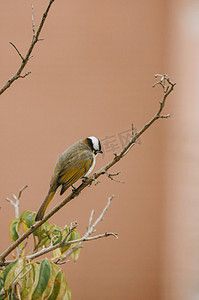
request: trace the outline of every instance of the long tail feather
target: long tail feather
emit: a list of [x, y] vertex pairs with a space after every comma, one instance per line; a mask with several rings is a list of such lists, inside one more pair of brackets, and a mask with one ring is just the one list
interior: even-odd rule
[[37, 221], [41, 220], [44, 216], [46, 210], [52, 199], [53, 198], [56, 191], [50, 191], [50, 189], [46, 197], [39, 210], [36, 216], [35, 221]]

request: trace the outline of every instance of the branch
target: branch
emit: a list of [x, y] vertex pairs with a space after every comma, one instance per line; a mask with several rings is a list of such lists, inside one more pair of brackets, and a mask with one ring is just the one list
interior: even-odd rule
[[107, 176], [108, 178], [112, 180], [120, 183], [124, 183], [124, 181], [121, 181], [114, 178], [114, 177], [119, 175], [121, 172], [122, 171], [120, 171], [116, 173], [109, 173], [109, 172], [105, 170], [104, 172]]
[[83, 242], [87, 241], [91, 241], [97, 239], [106, 237], [111, 236], [118, 238], [118, 233], [107, 232], [103, 234], [98, 235], [91, 237], [89, 237], [92, 233], [96, 231], [96, 229], [95, 229], [97, 225], [100, 221], [103, 221], [104, 216], [108, 209], [114, 196], [112, 194], [112, 196], [108, 198], [108, 201], [105, 207], [100, 215], [93, 224], [92, 223], [91, 225], [94, 213], [94, 210], [92, 210], [89, 221], [89, 227], [88, 225], [87, 231], [82, 238], [68, 242], [65, 244], [71, 243], [69, 244], [75, 243], [79, 243], [74, 247], [69, 249], [64, 257], [58, 259], [55, 263], [62, 264], [64, 260], [65, 260], [74, 252], [78, 249], [83, 247]]
[[14, 48], [15, 49], [22, 60], [22, 62], [19, 68], [16, 73], [12, 76], [0, 90], [0, 95], [4, 92], [10, 87], [13, 82], [20, 78], [24, 78], [32, 72], [28, 72], [23, 75], [22, 76], [22, 71], [23, 71], [28, 62], [31, 57], [31, 54], [33, 50], [36, 43], [40, 40], [39, 37], [40, 34], [46, 19], [51, 6], [55, 0], [50, 0], [45, 12], [44, 13], [37, 31], [36, 33], [35, 26], [33, 11], [33, 5], [32, 8], [32, 26], [33, 34], [32, 41], [25, 57], [22, 56], [22, 55], [15, 45], [11, 42], [10, 43]]
[[20, 189], [18, 196], [17, 197], [14, 193], [12, 196], [14, 200], [14, 202], [12, 199], [6, 198], [7, 201], [13, 206], [14, 206], [15, 210], [15, 218], [19, 218], [19, 201], [22, 193], [28, 186], [26, 185]]
[[161, 80], [155, 83], [155, 86], [159, 84], [163, 87], [163, 96], [161, 101], [159, 102], [160, 106], [158, 110], [151, 120], [145, 124], [141, 130], [135, 133], [125, 147], [121, 151], [119, 154], [114, 153], [114, 158], [107, 164], [99, 170], [92, 175], [85, 181], [75, 190], [74, 190], [64, 199], [47, 213], [42, 220], [38, 222], [31, 227], [7, 249], [0, 255], [0, 266], [4, 262], [5, 258], [23, 241], [32, 233], [44, 223], [52, 216], [64, 206], [73, 199], [77, 197], [80, 193], [82, 191], [88, 186], [90, 186], [93, 181], [95, 182], [101, 175], [106, 174], [106, 172], [126, 155], [135, 143], [138, 138], [157, 120], [162, 118], [161, 114], [163, 109], [165, 105], [166, 100], [169, 95], [173, 90], [176, 84], [177, 83], [172, 83], [167, 75], [161, 75], [164, 80], [165, 81]]
[[[22, 194], [22, 193], [28, 186], [26, 185], [20, 189], [18, 196], [17, 196], [14, 194], [12, 194], [12, 196], [14, 200], [14, 202], [12, 199], [6, 198], [7, 201], [14, 207], [15, 211], [15, 218], [19, 218], [19, 208], [20, 198]], [[21, 256], [20, 255], [20, 251], [21, 252], [18, 244], [17, 249], [17, 257]]]

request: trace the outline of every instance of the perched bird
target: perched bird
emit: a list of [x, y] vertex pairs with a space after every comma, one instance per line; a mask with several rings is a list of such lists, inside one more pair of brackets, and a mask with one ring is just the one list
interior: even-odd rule
[[50, 189], [36, 216], [35, 221], [41, 220], [42, 219], [49, 204], [57, 191], [58, 187], [62, 186], [61, 187], [60, 195], [61, 195], [80, 178], [88, 176], [93, 169], [95, 164], [95, 159], [98, 153], [102, 153], [101, 146], [99, 139], [93, 136], [91, 136], [83, 140], [78, 141], [72, 145], [61, 154], [57, 161], [50, 183]]

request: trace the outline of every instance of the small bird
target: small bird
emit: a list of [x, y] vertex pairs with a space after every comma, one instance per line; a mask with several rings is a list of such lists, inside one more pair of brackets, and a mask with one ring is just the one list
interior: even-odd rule
[[50, 189], [36, 216], [35, 221], [38, 221], [42, 219], [44, 215], [47, 208], [55, 194], [59, 186], [61, 186], [60, 196], [61, 195], [80, 178], [88, 176], [92, 171], [94, 167], [95, 163], [95, 159], [98, 153], [103, 153], [101, 149], [101, 145], [99, 139], [93, 136], [91, 136], [83, 140], [78, 141], [72, 145], [61, 154], [56, 163], [52, 178], [50, 182]]

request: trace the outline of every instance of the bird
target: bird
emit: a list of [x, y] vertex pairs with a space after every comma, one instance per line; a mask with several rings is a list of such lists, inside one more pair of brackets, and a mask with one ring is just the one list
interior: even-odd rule
[[99, 153], [103, 153], [101, 148], [101, 144], [99, 139], [93, 136], [89, 136], [86, 139], [80, 140], [73, 144], [62, 153], [59, 157], [56, 163], [54, 171], [50, 183], [50, 187], [47, 195], [39, 210], [36, 215], [35, 220], [36, 221], [42, 220], [47, 208], [54, 196], [57, 190], [61, 187], [60, 195], [61, 195], [80, 178], [86, 178], [92, 171], [95, 165], [96, 157]]

